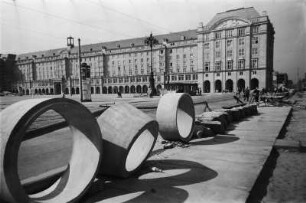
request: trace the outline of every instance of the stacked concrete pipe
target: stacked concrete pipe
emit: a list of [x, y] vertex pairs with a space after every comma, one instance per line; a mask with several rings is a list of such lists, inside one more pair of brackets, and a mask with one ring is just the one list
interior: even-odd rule
[[128, 177], [138, 169], [140, 168], [142, 164], [146, 159], [153, 148], [158, 135], [158, 123], [140, 110], [127, 103], [119, 103], [107, 109], [97, 120], [103, 135], [103, 157], [99, 172], [102, 175], [108, 175], [120, 177]]
[[159, 130], [160, 134], [165, 140], [180, 141], [188, 142], [192, 138], [192, 134], [195, 120], [195, 116], [194, 105], [192, 99], [189, 94], [181, 93], [168, 93], [161, 98], [159, 102], [156, 114], [156, 118], [159, 125]]
[[[63, 202], [69, 202], [78, 200], [95, 178], [101, 157], [102, 137], [99, 127], [95, 119], [87, 108], [75, 101], [62, 98], [55, 98], [53, 99], [34, 99], [21, 101], [11, 105], [0, 112], [1, 125], [0, 160], [0, 202], [4, 201], [11, 202], [52, 202], [56, 203]], [[67, 169], [57, 181], [47, 189], [38, 193], [31, 195], [26, 194], [22, 186], [19, 178], [17, 169], [18, 151], [26, 131], [33, 122], [42, 114], [49, 110], [53, 110], [60, 114], [66, 120], [73, 136], [73, 148], [70, 160]]]

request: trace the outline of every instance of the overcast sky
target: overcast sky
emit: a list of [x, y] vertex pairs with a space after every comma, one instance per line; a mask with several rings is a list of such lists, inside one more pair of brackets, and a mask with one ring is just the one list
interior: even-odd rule
[[191, 29], [196, 29], [200, 22], [207, 23], [216, 13], [237, 8], [253, 6], [259, 13], [266, 10], [275, 29], [274, 64], [274, 70], [282, 72], [288, 72], [290, 80], [296, 81], [298, 72], [300, 78], [305, 76], [306, 68], [306, 53], [305, 49], [306, 37], [306, 0], [0, 0], [0, 18], [1, 22], [0, 35], [0, 53], [12, 53], [16, 54], [66, 47], [66, 37], [72, 36], [76, 39], [81, 38], [81, 44], [87, 44], [131, 38], [148, 36], [152, 30], [154, 35]]

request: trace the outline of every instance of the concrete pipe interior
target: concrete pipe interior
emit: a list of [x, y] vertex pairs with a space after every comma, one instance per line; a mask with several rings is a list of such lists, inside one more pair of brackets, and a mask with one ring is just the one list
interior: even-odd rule
[[125, 164], [126, 170], [129, 172], [135, 170], [145, 159], [149, 153], [155, 141], [155, 139], [151, 132], [149, 130], [145, 130], [140, 134], [133, 144], [128, 153]]
[[139, 169], [152, 150], [156, 141], [158, 134], [158, 125], [156, 121], [140, 110], [128, 103], [123, 102], [115, 105], [109, 108], [98, 117], [97, 120], [103, 135], [103, 156], [102, 160], [103, 164], [100, 165], [100, 175], [113, 176], [124, 178], [129, 176], [138, 169]]
[[[191, 109], [189, 105], [194, 105], [192, 104], [188, 104], [188, 101], [183, 102], [185, 101], [180, 101], [178, 105], [177, 114], [177, 126], [179, 133], [182, 138], [187, 138], [190, 134], [192, 130], [194, 123], [194, 113], [192, 116], [192, 107]], [[187, 104], [185, 103], [187, 102]]]
[[[1, 117], [6, 119], [2, 119], [2, 125], [6, 127], [1, 129], [1, 134], [3, 142], [1, 143], [0, 166], [3, 167], [0, 171], [1, 177], [1, 188], [0, 199], [10, 202], [67, 202], [77, 200], [85, 191], [93, 180], [97, 171], [100, 160], [102, 140], [101, 139], [102, 135], [98, 125], [95, 119], [89, 111], [81, 104], [72, 100], [59, 98], [52, 99], [37, 99], [25, 100], [14, 104], [8, 107], [1, 112]], [[28, 195], [22, 187], [17, 168], [18, 152], [20, 146], [24, 135], [29, 127], [40, 115], [49, 110], [53, 110], [62, 116], [67, 122], [73, 137], [73, 147], [71, 157], [67, 168], [59, 179], [48, 188], [35, 194]]]

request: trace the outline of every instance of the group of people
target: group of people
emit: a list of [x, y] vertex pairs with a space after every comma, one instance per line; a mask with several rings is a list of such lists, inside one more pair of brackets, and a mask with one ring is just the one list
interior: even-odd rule
[[244, 89], [240, 89], [237, 91], [237, 95], [240, 99], [242, 94], [243, 98], [243, 100], [246, 102], [252, 103], [254, 102], [258, 103], [259, 101], [260, 95], [262, 95], [266, 93], [266, 90], [263, 88], [260, 92], [259, 89], [256, 87], [255, 89], [251, 90], [247, 87]]

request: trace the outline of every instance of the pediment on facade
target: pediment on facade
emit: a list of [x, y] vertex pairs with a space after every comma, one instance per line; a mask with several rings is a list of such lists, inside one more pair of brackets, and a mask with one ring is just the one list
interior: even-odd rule
[[219, 30], [225, 29], [238, 27], [245, 26], [249, 25], [249, 22], [245, 20], [239, 19], [225, 19], [227, 20], [222, 20], [215, 23], [212, 27], [212, 29]]

